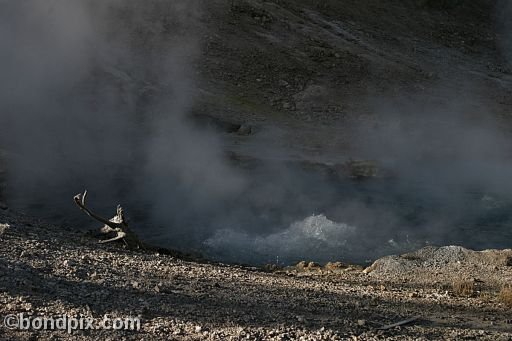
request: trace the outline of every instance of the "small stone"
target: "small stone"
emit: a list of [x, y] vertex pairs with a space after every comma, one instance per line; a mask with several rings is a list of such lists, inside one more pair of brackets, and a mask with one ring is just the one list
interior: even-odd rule
[[321, 268], [320, 264], [313, 262], [309, 262], [307, 266], [308, 269], [317, 269]]
[[300, 269], [303, 269], [307, 267], [307, 263], [304, 261], [300, 261], [300, 262], [296, 264], [296, 267]]
[[8, 224], [0, 224], [0, 236], [2, 236], [6, 231], [6, 230], [10, 228], [10, 225]]
[[363, 326], [366, 325], [366, 320], [361, 320], [363, 319], [359, 320], [358, 319], [357, 323], [359, 326]]
[[252, 127], [250, 125], [242, 124], [238, 130], [237, 133], [238, 135], [245, 136], [250, 135], [252, 132]]
[[202, 331], [202, 327], [200, 326], [196, 326], [195, 328], [195, 332], [198, 333], [200, 333]]
[[374, 269], [371, 265], [370, 267], [368, 267], [363, 270], [363, 274], [367, 274], [371, 273]]
[[347, 265], [342, 263], [343, 262], [329, 262], [323, 267], [327, 270], [333, 271], [337, 270], [341, 270], [347, 268]]

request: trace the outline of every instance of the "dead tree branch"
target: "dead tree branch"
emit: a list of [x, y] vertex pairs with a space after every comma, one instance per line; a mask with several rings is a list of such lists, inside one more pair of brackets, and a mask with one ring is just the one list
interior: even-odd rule
[[105, 225], [100, 230], [103, 235], [108, 235], [112, 238], [101, 240], [100, 243], [108, 243], [120, 240], [122, 240], [128, 248], [143, 248], [142, 244], [136, 236], [130, 229], [125, 219], [122, 207], [118, 205], [116, 215], [112, 218], [108, 220], [94, 213], [89, 209], [87, 208], [86, 204], [87, 190], [82, 194], [78, 194], [73, 198], [78, 207], [88, 215], [94, 219]]

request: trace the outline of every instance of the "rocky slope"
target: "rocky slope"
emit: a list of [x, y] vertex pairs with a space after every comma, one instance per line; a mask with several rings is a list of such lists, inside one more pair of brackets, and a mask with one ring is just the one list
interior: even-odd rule
[[[278, 127], [283, 130], [278, 138], [269, 133], [258, 139], [259, 144], [267, 142], [269, 146], [284, 145], [300, 158], [313, 159], [319, 155], [331, 162], [359, 154], [352, 129], [355, 123], [363, 121], [377, 122], [389, 119], [393, 110], [383, 110], [382, 106], [392, 101], [411, 101], [419, 107], [434, 105], [449, 105], [461, 97], [473, 103], [483, 103], [498, 116], [508, 115], [511, 77], [504, 54], [499, 48], [502, 40], [498, 27], [496, 2], [484, 0], [460, 3], [456, 6], [432, 5], [425, 1], [318, 1], [267, 1], [239, 0], [231, 8], [223, 1], [208, 2], [205, 23], [209, 33], [202, 36], [203, 52], [197, 63], [201, 85], [201, 100], [196, 106], [197, 113], [233, 122], [255, 124], [261, 132]], [[232, 148], [243, 154], [255, 154], [251, 146], [252, 137], [236, 137]]]

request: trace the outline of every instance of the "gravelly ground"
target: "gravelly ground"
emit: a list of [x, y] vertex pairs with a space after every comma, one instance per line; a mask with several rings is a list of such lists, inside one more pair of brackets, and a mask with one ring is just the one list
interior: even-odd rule
[[[62, 331], [23, 331], [0, 328], [0, 338], [8, 340], [67, 339], [206, 340], [357, 340], [388, 339], [394, 340], [467, 339], [512, 340], [512, 311], [499, 302], [495, 290], [483, 291], [471, 297], [458, 297], [453, 294], [445, 276], [436, 281], [436, 274], [431, 272], [430, 281], [416, 281], [413, 276], [382, 275], [376, 270], [367, 274], [356, 267], [343, 267], [302, 269], [297, 267], [270, 273], [253, 268], [185, 261], [168, 255], [145, 252], [132, 252], [115, 245], [101, 245], [93, 238], [4, 210], [0, 210], [1, 237], [0, 242], [0, 316], [23, 313], [27, 316], [58, 316], [64, 314], [73, 317], [82, 315], [101, 320], [104, 315], [115, 317], [141, 317], [141, 331], [86, 330], [69, 333]], [[419, 320], [409, 325], [385, 330], [376, 330], [380, 326], [400, 321], [418, 315]], [[506, 265], [496, 265], [496, 270], [510, 277], [512, 269]]]

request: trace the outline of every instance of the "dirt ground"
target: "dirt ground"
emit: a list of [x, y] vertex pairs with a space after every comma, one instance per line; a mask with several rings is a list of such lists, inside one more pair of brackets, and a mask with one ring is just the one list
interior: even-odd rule
[[[362, 267], [332, 264], [322, 268], [312, 264], [269, 271], [250, 267], [189, 261], [164, 254], [129, 251], [118, 245], [101, 245], [94, 238], [2, 209], [0, 215], [0, 314], [3, 320], [7, 315], [24, 313], [24, 317], [83, 316], [101, 320], [105, 315], [116, 318], [137, 317], [141, 319], [141, 330], [95, 330], [73, 331], [71, 335], [64, 331], [9, 330], [4, 325], [0, 330], [0, 338], [6, 340], [51, 340], [71, 338], [78, 340], [340, 340], [373, 340], [378, 339], [401, 340], [463, 339], [512, 340], [512, 310], [499, 299], [500, 277], [504, 282], [512, 277], [512, 267], [499, 257], [487, 264], [488, 274], [482, 273], [477, 262], [453, 258], [456, 253], [437, 253], [424, 254], [424, 259], [430, 259], [437, 265], [409, 271], [393, 265], [385, 260], [370, 270], [363, 271]], [[461, 296], [454, 291], [453, 281], [461, 279], [461, 271], [452, 270], [455, 263], [459, 264], [465, 275], [477, 284], [467, 296]], [[383, 330], [378, 328], [414, 317], [419, 318], [410, 324]], [[420, 259], [410, 256], [405, 260]], [[441, 258], [446, 263], [437, 263]]]

